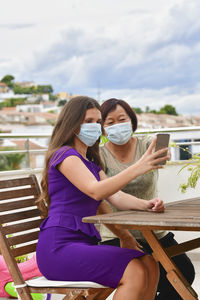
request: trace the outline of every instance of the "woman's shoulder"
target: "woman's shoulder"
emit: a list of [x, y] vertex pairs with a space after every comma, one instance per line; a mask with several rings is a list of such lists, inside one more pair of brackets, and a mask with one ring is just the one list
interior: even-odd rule
[[104, 171], [108, 170], [107, 169], [107, 166], [109, 162], [111, 162], [113, 158], [110, 152], [106, 146], [106, 143], [102, 145], [99, 148], [100, 156], [104, 166]]
[[104, 153], [106, 150], [106, 145], [105, 147], [106, 143], [105, 143], [101, 145], [100, 144], [99, 149], [100, 153]]
[[106, 143], [104, 144], [99, 147], [100, 155], [102, 159], [106, 159], [110, 157], [111, 156], [112, 156], [110, 151], [109, 150], [106, 145]]
[[55, 167], [59, 164], [66, 158], [70, 156], [78, 156], [80, 158], [81, 156], [76, 149], [75, 149], [70, 146], [69, 146], [65, 145], [67, 146], [63, 146], [54, 152], [50, 161], [50, 167]]
[[151, 143], [153, 139], [153, 137], [148, 135], [144, 136], [137, 137], [138, 142], [139, 146], [145, 149], [147, 149]]
[[68, 156], [73, 155], [80, 156], [79, 152], [74, 148], [70, 146], [66, 145], [64, 146], [63, 146], [54, 152], [53, 156], [52, 157], [52, 158], [64, 156]]

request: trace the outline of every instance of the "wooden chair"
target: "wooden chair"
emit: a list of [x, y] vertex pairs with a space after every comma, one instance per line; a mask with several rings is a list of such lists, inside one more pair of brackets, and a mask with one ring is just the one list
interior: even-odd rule
[[35, 174], [28, 177], [0, 181], [0, 249], [9, 270], [19, 297], [23, 300], [32, 300], [31, 293], [65, 294], [65, 300], [74, 300], [89, 299], [104, 300], [112, 293], [113, 289], [91, 282], [68, 282], [50, 281], [42, 277], [26, 281], [25, 282], [16, 262], [16, 257], [27, 254], [34, 253], [36, 249], [37, 242], [39, 231], [39, 226], [42, 220], [39, 210], [35, 203], [40, 193], [40, 189]]

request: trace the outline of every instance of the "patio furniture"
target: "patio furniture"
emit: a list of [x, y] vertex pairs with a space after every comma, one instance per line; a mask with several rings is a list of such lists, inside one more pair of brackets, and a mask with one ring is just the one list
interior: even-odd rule
[[35, 174], [28, 177], [0, 181], [0, 249], [9, 270], [19, 297], [23, 300], [31, 300], [32, 298], [30, 293], [57, 294], [63, 294], [66, 300], [78, 300], [89, 299], [104, 300], [112, 293], [113, 289], [93, 282], [82, 282], [56, 281], [48, 280], [44, 277], [40, 277], [25, 281], [19, 269], [15, 258], [22, 255], [34, 253], [36, 249], [39, 231], [39, 227], [42, 221], [41, 215], [39, 210], [35, 203], [40, 194], [40, 189]]
[[167, 275], [166, 275], [169, 281], [184, 300], [193, 300], [198, 299], [198, 296], [194, 290], [186, 280], [180, 271], [170, 258], [172, 257], [196, 248], [200, 248], [200, 238], [198, 238], [173, 246], [167, 248], [163, 248], [153, 231], [157, 229], [187, 231], [200, 231], [200, 197], [190, 199], [168, 203], [164, 213], [152, 213], [143, 211], [124, 211], [101, 215], [92, 216], [83, 218], [83, 222], [86, 222], [100, 224], [115, 224], [119, 225], [123, 228], [140, 230], [153, 251], [153, 257], [160, 262], [166, 271]]

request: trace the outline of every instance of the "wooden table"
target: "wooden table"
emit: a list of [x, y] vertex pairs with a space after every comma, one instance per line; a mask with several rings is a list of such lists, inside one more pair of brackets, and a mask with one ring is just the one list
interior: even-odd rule
[[167, 248], [163, 248], [153, 231], [158, 229], [185, 231], [200, 231], [200, 197], [197, 198], [187, 199], [166, 204], [166, 208], [164, 213], [157, 213], [141, 211], [121, 211], [108, 214], [92, 216], [83, 218], [83, 222], [102, 224], [116, 224], [121, 225], [122, 228], [140, 230], [153, 251], [153, 257], [162, 264], [167, 273], [167, 277], [176, 290], [184, 300], [191, 300], [198, 299], [198, 296], [194, 290], [186, 280], [180, 271], [170, 258], [174, 256], [196, 248], [200, 247], [200, 238], [193, 239], [175, 246], [172, 246]]

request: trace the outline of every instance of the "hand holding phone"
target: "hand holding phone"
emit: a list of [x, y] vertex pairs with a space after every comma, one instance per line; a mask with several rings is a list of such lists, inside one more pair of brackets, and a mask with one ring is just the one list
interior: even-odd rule
[[[155, 153], [158, 150], [165, 148], [167, 148], [169, 144], [169, 142], [170, 134], [162, 133], [164, 134], [159, 133], [158, 135], [157, 133], [157, 138], [155, 148]], [[167, 155], [167, 152], [164, 152], [164, 153], [158, 156], [158, 157], [162, 157]], [[159, 165], [164, 165], [166, 164], [166, 160], [161, 162], [160, 161]]]

